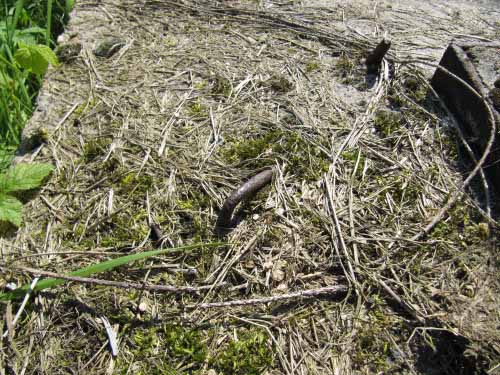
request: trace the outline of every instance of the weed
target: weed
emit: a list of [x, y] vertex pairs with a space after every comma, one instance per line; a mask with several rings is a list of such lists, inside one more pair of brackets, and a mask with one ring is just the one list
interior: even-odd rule
[[44, 74], [49, 64], [58, 65], [56, 54], [49, 48], [55, 44], [52, 42], [63, 29], [73, 4], [73, 0], [66, 0], [65, 2], [48, 0], [35, 0], [27, 2], [20, 0], [5, 0], [0, 8], [0, 143], [10, 146], [18, 146], [22, 129], [33, 112], [33, 105]]
[[[69, 273], [70, 276], [75, 276], [86, 277], [95, 274], [105, 272], [129, 263], [146, 259], [171, 252], [175, 250], [179, 250], [188, 252], [195, 249], [205, 246], [209, 247], [214, 246], [219, 246], [219, 243], [198, 244], [190, 246], [185, 246], [172, 249], [173, 248], [159, 250], [155, 250], [138, 253], [120, 257], [99, 263], [93, 264]], [[27, 284], [10, 292], [0, 293], [0, 301], [12, 300], [24, 296], [31, 285]], [[35, 291], [38, 291], [57, 286], [66, 282], [66, 280], [50, 278], [40, 281], [36, 286]]]

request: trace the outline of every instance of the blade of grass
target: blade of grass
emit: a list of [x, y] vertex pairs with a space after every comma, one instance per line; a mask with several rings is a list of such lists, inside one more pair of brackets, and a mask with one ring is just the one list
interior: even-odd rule
[[47, 11], [46, 30], [46, 45], [49, 46], [50, 46], [51, 40], [51, 33], [52, 13], [52, 8], [53, 2], [52, 0], [48, 0], [47, 5]]
[[24, 6], [24, 0], [19, 0], [16, 2], [16, 6], [13, 18], [11, 22], [7, 24], [7, 40], [8, 44], [11, 48], [12, 50], [14, 47], [13, 38], [18, 21]]
[[[76, 276], [85, 277], [111, 270], [115, 268], [126, 264], [132, 262], [149, 258], [151, 257], [174, 252], [187, 252], [202, 247], [216, 247], [226, 245], [225, 243], [217, 242], [218, 243], [198, 244], [174, 248], [155, 250], [125, 256], [113, 259], [100, 263], [95, 264], [79, 269], [68, 274], [70, 276]], [[24, 296], [30, 287], [30, 283], [23, 286], [12, 291], [0, 294], [0, 301], [5, 301], [15, 299]], [[66, 280], [51, 278], [38, 282], [34, 290], [34, 291], [38, 291], [60, 285], [66, 282]]]

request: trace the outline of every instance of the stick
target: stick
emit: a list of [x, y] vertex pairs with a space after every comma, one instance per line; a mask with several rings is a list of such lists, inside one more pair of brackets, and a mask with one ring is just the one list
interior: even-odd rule
[[401, 62], [407, 64], [414, 63], [418, 63], [434, 67], [441, 70], [448, 75], [462, 84], [483, 102], [488, 115], [488, 119], [491, 125], [489, 137], [484, 152], [474, 168], [464, 181], [460, 189], [456, 190], [450, 197], [447, 202], [433, 218], [429, 224], [421, 231], [412, 237], [412, 240], [418, 240], [424, 237], [431, 232], [434, 228], [444, 217], [449, 210], [455, 205], [459, 198], [463, 195], [465, 190], [482, 168], [487, 158], [490, 153], [495, 139], [496, 127], [496, 122], [491, 107], [486, 101], [472, 86], [456, 75], [440, 65], [418, 60], [409, 60]]
[[[16, 324], [20, 317], [30, 297], [32, 292], [36, 285], [39, 279], [39, 277], [35, 277], [32, 282], [29, 289], [28, 289], [21, 305], [12, 322], [12, 329], [14, 329]], [[7, 331], [3, 334], [3, 338], [6, 338], [9, 332], [10, 331]]]
[[302, 298], [312, 298], [321, 295], [332, 295], [345, 294], [349, 288], [343, 285], [336, 285], [338, 286], [333, 286], [307, 290], [293, 293], [274, 296], [242, 300], [235, 300], [222, 302], [204, 303], [188, 306], [192, 308], [201, 308], [205, 309], [252, 305], [263, 304], [287, 300]]
[[231, 228], [233, 212], [236, 207], [240, 202], [245, 201], [254, 197], [256, 193], [271, 182], [274, 174], [274, 169], [270, 168], [263, 171], [254, 176], [242, 185], [229, 196], [224, 203], [220, 211], [215, 228], [217, 235], [222, 236], [228, 232]]
[[[197, 293], [201, 291], [208, 290], [214, 287], [213, 285], [208, 285], [193, 287], [185, 286], [181, 287], [166, 285], [155, 285], [143, 283], [121, 282], [99, 279], [83, 277], [63, 275], [58, 273], [25, 267], [14, 267], [8, 270], [27, 272], [32, 274], [65, 280], [88, 284], [93, 284], [125, 289], [133, 289], [153, 291], [167, 293], [174, 293], [178, 294], [185, 293]], [[227, 283], [220, 283], [215, 287], [222, 287], [227, 286]], [[8, 268], [0, 266], [0, 271]]]

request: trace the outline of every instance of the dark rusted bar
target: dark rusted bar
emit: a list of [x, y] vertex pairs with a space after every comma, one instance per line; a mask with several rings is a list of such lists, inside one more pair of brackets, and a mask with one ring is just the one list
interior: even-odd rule
[[249, 199], [254, 197], [257, 192], [267, 185], [271, 183], [274, 173], [274, 169], [266, 169], [248, 180], [228, 197], [224, 203], [219, 213], [215, 229], [216, 234], [220, 236], [225, 234], [231, 230], [232, 221], [233, 217], [233, 213], [236, 207], [240, 202], [249, 200]]
[[391, 46], [391, 41], [387, 39], [384, 38], [376, 47], [368, 57], [367, 57], [365, 62], [367, 66], [374, 66], [378, 67], [387, 53]]

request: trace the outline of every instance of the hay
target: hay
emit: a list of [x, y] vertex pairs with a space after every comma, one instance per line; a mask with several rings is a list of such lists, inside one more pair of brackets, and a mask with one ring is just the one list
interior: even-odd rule
[[[233, 373], [372, 373], [379, 372], [444, 373], [493, 367], [498, 352], [498, 326], [497, 228], [494, 220], [486, 218], [468, 196], [462, 199], [426, 238], [415, 237], [461, 185], [463, 171], [454, 162], [457, 151], [452, 125], [425, 84], [429, 73], [420, 62], [436, 61], [444, 38], [454, 33], [473, 33], [483, 26], [458, 21], [422, 7], [419, 24], [411, 23], [410, 9], [346, 5], [341, 9], [318, 3], [163, 1], [78, 2], [71, 25], [83, 47], [79, 58], [48, 75], [35, 124], [54, 127], [48, 143], [26, 157], [55, 163], [57, 171], [50, 182], [26, 208], [24, 225], [13, 239], [2, 241], [2, 269], [12, 270], [4, 279], [19, 283], [30, 282], [29, 273], [15, 273], [16, 266], [64, 273], [120, 253], [150, 248], [149, 223], [155, 222], [162, 228], [164, 248], [215, 240], [214, 228], [219, 208], [232, 190], [264, 167], [273, 166], [277, 170], [272, 185], [241, 210], [241, 222], [227, 238], [228, 246], [185, 254], [178, 253], [125, 267], [102, 277], [119, 285], [156, 284], [201, 291], [194, 294], [159, 294], [152, 290], [114, 289], [76, 282], [37, 296], [0, 350], [1, 367], [45, 373], [146, 373], [226, 371], [235, 361], [242, 367]], [[416, 64], [384, 64], [375, 81], [367, 79], [362, 59], [379, 42], [381, 23], [392, 26], [390, 61], [415, 60]], [[95, 57], [91, 51], [100, 40], [113, 35], [125, 39], [127, 44], [109, 59]], [[101, 315], [118, 325], [119, 353], [115, 359], [108, 350]], [[300, 292], [337, 287], [348, 292], [300, 300]], [[447, 21], [448, 30], [435, 30], [435, 23]], [[50, 108], [42, 105], [45, 97], [53, 98]], [[294, 296], [287, 302], [276, 302], [282, 295]]]

